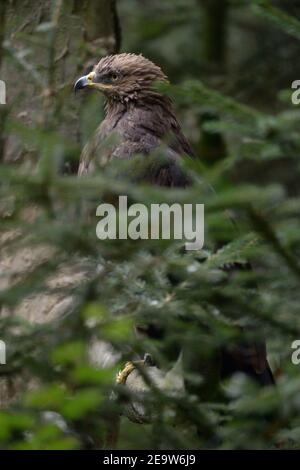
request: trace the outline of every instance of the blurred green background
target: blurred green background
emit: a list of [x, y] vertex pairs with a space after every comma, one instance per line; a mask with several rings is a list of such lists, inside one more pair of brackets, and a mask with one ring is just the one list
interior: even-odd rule
[[[0, 448], [5, 449], [81, 449], [110, 447], [109, 435], [117, 432], [119, 415], [130, 398], [127, 388], [115, 386], [115, 376], [126, 361], [145, 351], [159, 358], [165, 371], [175, 364], [166, 353], [175, 343], [183, 345], [196, 357], [197, 371], [182, 371], [196, 387], [178, 395], [153, 389], [143, 400], [155, 409], [151, 424], [135, 424], [122, 416], [116, 447], [123, 449], [190, 449], [194, 448], [249, 449], [300, 448], [299, 366], [292, 363], [292, 342], [300, 337], [299, 193], [300, 109], [292, 103], [292, 81], [299, 79], [300, 2], [277, 0], [163, 0], [40, 1], [0, 0], [0, 79], [6, 81], [7, 105], [0, 105], [0, 212], [1, 216], [0, 339], [6, 342], [6, 365], [0, 365]], [[215, 188], [216, 195], [208, 194], [200, 183], [184, 191], [153, 188], [114, 178], [114, 172], [76, 179], [80, 150], [104, 117], [103, 99], [92, 92], [75, 97], [71, 89], [76, 79], [91, 69], [102, 56], [119, 51], [141, 53], [161, 66], [172, 82], [166, 91], [173, 98], [178, 118], [198, 157], [188, 168], [199, 182], [202, 178]], [[178, 241], [98, 241], [95, 234], [96, 217], [86, 217], [86, 204], [94, 210], [105, 197], [127, 193], [134, 202], [204, 202], [208, 237], [204, 252], [183, 255]], [[219, 383], [217, 352], [225, 343], [266, 338], [270, 363], [277, 380], [277, 387], [261, 389], [244, 376], [236, 375], [225, 383]], [[150, 320], [165, 327], [169, 333], [163, 341], [140, 340], [134, 336], [134, 323]], [[220, 269], [223, 264], [250, 258], [255, 270], [232, 276]], [[236, 232], [229, 228], [223, 211], [228, 209], [238, 225]], [[216, 252], [209, 249], [222, 243], [223, 247]]]

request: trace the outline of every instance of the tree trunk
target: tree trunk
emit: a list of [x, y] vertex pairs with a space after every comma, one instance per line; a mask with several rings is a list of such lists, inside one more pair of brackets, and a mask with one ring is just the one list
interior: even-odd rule
[[[0, 0], [0, 73], [1, 71], [1, 67], [3, 56], [3, 45], [4, 39], [5, 23], [6, 1], [7, 0]], [[4, 105], [0, 103], [0, 162], [3, 160], [4, 156], [4, 143], [5, 145], [4, 132], [5, 124], [7, 111], [5, 105]], [[0, 75], [0, 80], [2, 76], [3, 75]]]
[[120, 48], [121, 36], [120, 28], [116, 8], [116, 0], [100, 0], [96, 1], [90, 0], [75, 0], [74, 10], [77, 14], [82, 17], [84, 25], [84, 31], [85, 39], [90, 43], [95, 42], [95, 45], [104, 48], [106, 52], [113, 53], [118, 52]]
[[[50, 128], [66, 140], [74, 141], [78, 133], [78, 102], [75, 104], [72, 86], [79, 73], [83, 74], [88, 62], [96, 63], [103, 54], [115, 52], [120, 47], [120, 36], [114, 0], [72, 2], [60, 0], [33, 0], [8, 2], [4, 0], [0, 0], [0, 45], [1, 79], [5, 81], [7, 90], [7, 105], [0, 105], [0, 146], [5, 147], [1, 137], [5, 135], [6, 143], [5, 161], [29, 162], [33, 153], [38, 159], [44, 151], [50, 151], [44, 143], [37, 150], [31, 140], [23, 144], [31, 128], [33, 136], [36, 127], [40, 130]], [[64, 293], [60, 296], [40, 292], [33, 296], [22, 300], [13, 311], [0, 310], [0, 316], [16, 314], [33, 323], [43, 323], [61, 316], [71, 309], [73, 298]], [[47, 261], [53, 257], [53, 250], [48, 246], [36, 246], [23, 248], [22, 244], [13, 254], [8, 248], [1, 250], [0, 267], [7, 273], [0, 282], [1, 290], [16, 281], [14, 271], [18, 272], [21, 280], [26, 278], [28, 270], [33, 269], [37, 262]], [[16, 378], [0, 377], [0, 408], [15, 399], [21, 391], [32, 385], [28, 378], [21, 374]], [[71, 276], [66, 274], [66, 262], [61, 267], [62, 271], [56, 273], [56, 281], [75, 283], [86, 275], [83, 268], [79, 266], [76, 277], [75, 259], [70, 259]], [[4, 122], [3, 115], [8, 115], [24, 132], [22, 140], [15, 134], [4, 132]], [[29, 208], [27, 216], [34, 217], [36, 212], [34, 208]], [[4, 22], [6, 26], [4, 35]]]
[[[33, 0], [8, 2], [0, 0], [0, 14], [6, 9], [6, 15], [2, 14], [0, 21], [6, 20], [5, 42], [6, 41], [5, 53], [9, 55], [10, 60], [6, 60], [6, 56], [2, 57], [1, 79], [6, 81], [8, 109], [13, 104], [10, 116], [25, 125], [34, 127], [43, 123], [47, 128], [51, 127], [76, 140], [78, 133], [78, 112], [75, 112], [75, 103], [70, 92], [75, 79], [93, 65], [104, 55], [117, 52], [120, 47], [120, 33], [115, 0], [76, 0], [65, 2], [61, 0]], [[9, 161], [23, 161], [31, 158], [35, 150], [32, 146], [23, 147], [16, 136], [9, 135], [6, 144], [5, 159]], [[61, 119], [54, 119], [57, 112]], [[1, 23], [0, 34], [4, 30]], [[24, 83], [27, 88], [24, 94]]]
[[227, 0], [198, 0], [202, 8], [202, 12], [203, 18], [202, 23], [203, 27], [202, 38], [202, 56], [209, 63], [223, 67], [225, 66], [226, 60], [227, 32], [227, 22], [228, 4]]
[[[202, 25], [200, 42], [201, 42], [202, 59], [207, 67], [208, 71], [218, 75], [223, 72], [226, 66], [227, 46], [227, 30], [228, 0], [198, 0], [201, 7], [202, 19], [201, 25]], [[226, 157], [226, 145], [222, 135], [219, 132], [211, 133], [204, 129], [204, 125], [208, 122], [218, 120], [218, 116], [206, 110], [199, 115], [199, 125], [201, 128], [201, 135], [197, 147], [199, 158], [207, 164], [212, 165]]]

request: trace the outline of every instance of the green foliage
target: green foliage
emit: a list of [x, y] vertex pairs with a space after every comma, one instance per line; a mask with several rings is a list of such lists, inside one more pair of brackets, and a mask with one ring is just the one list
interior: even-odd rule
[[[151, 425], [133, 424], [123, 417], [118, 448], [163, 448], [180, 449], [212, 447], [230, 449], [261, 448], [299, 448], [299, 386], [298, 367], [291, 363], [291, 343], [300, 336], [299, 308], [300, 298], [299, 231], [299, 111], [288, 103], [278, 105], [280, 109], [275, 114], [273, 101], [263, 110], [239, 98], [239, 87], [230, 94], [231, 76], [227, 78], [227, 88], [198, 80], [198, 69], [184, 71], [185, 57], [172, 56], [170, 70], [182, 79], [182, 83], [168, 86], [164, 91], [173, 97], [190, 138], [197, 147], [199, 136], [199, 115], [208, 111], [218, 118], [203, 123], [202, 132], [221, 135], [228, 148], [213, 165], [204, 164], [200, 158], [184, 164], [196, 183], [186, 190], [168, 189], [135, 184], [125, 177], [117, 178], [119, 167], [82, 178], [61, 172], [65, 162], [80, 154], [80, 144], [62, 128], [72, 111], [61, 115], [57, 110], [66, 98], [58, 84], [48, 109], [39, 99], [44, 78], [26, 55], [18, 54], [6, 43], [4, 56], [28, 71], [45, 119], [32, 128], [16, 119], [13, 105], [5, 121], [7, 134], [16, 136], [24, 148], [33, 147], [39, 164], [34, 169], [28, 161], [2, 163], [0, 168], [2, 276], [0, 298], [2, 308], [0, 338], [7, 343], [7, 365], [0, 365], [0, 398], [3, 402], [0, 417], [0, 446], [4, 449], [62, 449], [99, 448], [106, 444], [108, 430], [130, 399], [137, 398], [124, 387], [116, 385], [115, 376], [127, 361], [149, 352], [166, 372], [173, 366], [182, 347], [191, 354], [193, 366], [184, 369], [185, 378], [192, 385], [183, 394], [175, 395], [168, 391], [162, 392], [150, 381], [151, 393], [142, 399], [157, 411]], [[126, 193], [131, 201], [149, 205], [154, 202], [205, 203], [206, 248], [199, 252], [183, 253], [181, 242], [164, 240], [123, 240], [101, 241], [96, 238], [96, 206], [112, 198]], [[171, 2], [153, 2], [157, 17], [151, 20], [138, 2], [127, 1], [123, 11], [134, 12], [138, 3], [140, 8], [130, 22], [140, 26], [127, 34], [127, 44], [146, 44], [143, 49], [162, 56], [177, 46], [182, 36], [193, 46], [195, 38], [194, 2]], [[267, 340], [271, 366], [279, 378], [276, 388], [260, 388], [248, 378], [237, 374], [225, 383], [219, 381], [218, 351], [226, 344], [237, 341], [258, 341]], [[299, 38], [299, 21], [264, 1], [255, 1], [252, 8], [243, 7], [248, 15], [254, 10], [276, 23], [276, 27]], [[76, 105], [81, 114], [81, 133], [87, 138], [100, 115], [98, 102], [91, 98]], [[162, 341], [135, 336], [134, 324], [147, 325], [149, 321], [169, 332]], [[250, 259], [255, 269], [231, 274], [221, 269], [223, 265]], [[35, 34], [50, 40], [53, 31], [47, 24]], [[129, 162], [125, 174], [133, 173], [136, 163]], [[113, 361], [106, 361], [108, 352], [113, 351]], [[172, 41], [179, 31], [178, 43]], [[163, 42], [161, 54], [156, 51]], [[183, 32], [190, 28], [190, 37]]]
[[298, 39], [300, 38], [300, 21], [296, 18], [286, 13], [282, 10], [274, 6], [271, 1], [267, 0], [251, 0], [252, 7], [254, 12], [263, 17], [271, 21], [281, 29], [290, 34], [294, 36]]

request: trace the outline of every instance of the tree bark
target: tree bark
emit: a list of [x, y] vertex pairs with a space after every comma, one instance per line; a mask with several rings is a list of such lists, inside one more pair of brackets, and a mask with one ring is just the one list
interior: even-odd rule
[[[92, 60], [94, 64], [100, 59], [101, 55], [115, 52], [120, 45], [120, 37], [114, 0], [93, 0], [83, 1], [82, 7], [76, 9], [76, 3], [59, 0], [33, 0], [9, 2], [5, 0], [0, 0], [0, 42], [1, 78], [7, 84], [7, 106], [0, 106], [0, 113], [9, 113], [9, 119], [27, 131], [31, 128], [33, 136], [36, 128], [40, 129], [49, 125], [53, 130], [67, 140], [75, 141], [78, 131], [78, 102], [75, 103], [72, 86], [79, 73], [83, 73], [87, 61]], [[0, 316], [16, 314], [33, 323], [45, 323], [61, 316], [72, 308], [73, 297], [65, 294], [48, 294], [42, 291], [29, 298], [24, 298], [13, 311], [7, 312], [1, 309]], [[26, 277], [27, 270], [33, 269], [36, 262], [47, 261], [53, 257], [53, 251], [50, 246], [36, 246], [23, 248], [22, 246], [13, 253], [5, 248], [1, 251], [0, 265], [8, 275], [1, 282], [1, 289], [17, 280], [10, 278], [16, 270], [20, 275], [20, 280]], [[5, 133], [6, 142], [4, 156], [6, 161], [23, 162], [29, 163], [32, 153], [39, 157], [43, 150], [34, 148], [32, 142], [19, 139], [17, 135]], [[0, 378], [0, 408], [15, 400], [21, 391], [32, 385], [29, 378], [20, 373], [18, 377], [8, 378], [4, 376]], [[83, 267], [79, 266], [76, 276], [75, 259], [70, 260], [71, 275], [66, 273], [66, 262], [60, 267], [62, 271], [56, 273], [55, 279], [67, 283], [69, 278], [72, 285], [87, 275]], [[0, 144], [4, 121], [0, 115]], [[30, 209], [34, 218], [36, 212], [34, 208]], [[101, 42], [101, 50], [97, 46], [97, 40]], [[4, 35], [4, 22], [7, 28]], [[4, 38], [6, 42], [3, 49]]]
[[[0, 0], [0, 73], [1, 71], [1, 67], [3, 56], [3, 44], [4, 40], [5, 22], [6, 0]], [[6, 106], [0, 104], [0, 162], [3, 160], [4, 156], [5, 141], [4, 134], [5, 124], [7, 112]], [[0, 75], [1, 80], [2, 75]]]
[[[120, 48], [121, 36], [115, 0], [75, 0], [67, 2], [56, 0], [33, 0], [8, 2], [4, 0], [0, 0], [0, 22], [6, 21], [5, 38], [3, 33], [4, 29], [0, 23], [0, 33], [6, 41], [5, 53], [2, 58], [1, 79], [6, 82], [8, 108], [13, 103], [10, 116], [16, 120], [21, 120], [21, 124], [34, 127], [43, 123], [47, 128], [51, 127], [70, 137], [76, 139], [78, 134], [78, 111], [75, 113], [75, 102], [65, 90], [71, 90], [75, 79], [93, 65], [98, 62], [101, 56], [117, 52]], [[23, 161], [33, 157], [34, 149], [24, 147], [15, 136], [9, 134], [4, 157], [7, 161]], [[10, 54], [10, 61], [6, 60], [6, 53]]]
[[87, 41], [92, 43], [95, 41], [99, 45], [105, 48], [108, 53], [116, 53], [119, 51], [121, 43], [121, 32], [116, 9], [116, 0], [100, 0], [96, 1], [92, 0], [75, 0], [75, 10], [79, 16], [82, 16], [84, 24], [84, 34]]

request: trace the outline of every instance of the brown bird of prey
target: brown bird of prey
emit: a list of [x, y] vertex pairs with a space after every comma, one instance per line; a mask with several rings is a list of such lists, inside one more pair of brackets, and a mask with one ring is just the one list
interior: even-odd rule
[[[189, 184], [189, 180], [184, 174], [178, 162], [182, 156], [194, 157], [194, 153], [183, 133], [174, 112], [171, 100], [153, 87], [155, 82], [167, 82], [167, 78], [160, 67], [141, 55], [123, 53], [102, 58], [91, 73], [78, 79], [75, 84], [75, 91], [86, 88], [95, 89], [103, 93], [106, 99], [106, 115], [96, 132], [94, 137], [84, 148], [80, 159], [79, 176], [94, 171], [96, 161], [100, 164], [116, 159], [129, 159], [137, 154], [147, 155], [164, 144], [165, 159], [150, 167], [143, 178], [149, 182], [160, 186], [177, 187], [184, 187]], [[222, 352], [221, 375], [225, 377], [237, 371], [241, 371], [251, 376], [264, 386], [273, 383], [273, 378], [267, 361], [265, 344], [261, 343], [255, 343], [247, 344], [243, 343]], [[102, 142], [111, 135], [117, 136], [117, 140], [108, 153], [103, 148]]]

